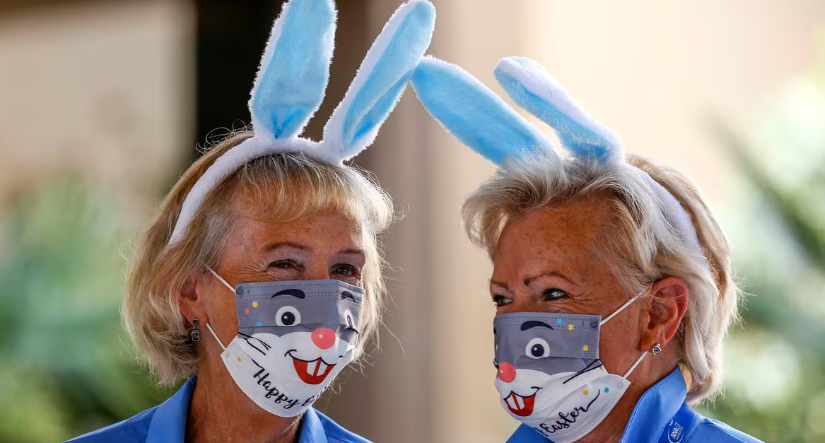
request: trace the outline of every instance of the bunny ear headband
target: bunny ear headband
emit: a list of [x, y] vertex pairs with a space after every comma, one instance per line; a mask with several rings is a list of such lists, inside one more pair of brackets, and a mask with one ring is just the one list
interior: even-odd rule
[[[549, 140], [536, 128], [518, 114], [498, 96], [471, 75], [457, 66], [429, 57], [423, 60], [413, 75], [412, 83], [418, 97], [434, 118], [463, 143], [500, 167], [505, 167], [509, 158], [522, 158], [536, 152], [544, 153], [553, 161], [563, 161]], [[575, 103], [564, 88], [538, 63], [525, 57], [509, 57], [501, 60], [494, 73], [498, 82], [514, 102], [552, 127], [563, 145], [579, 160], [607, 164], [624, 161], [621, 142], [615, 133], [600, 124]], [[683, 239], [696, 251], [701, 251], [695, 228], [689, 215], [674, 196], [642, 170], [638, 169], [663, 206], [666, 216]]]
[[292, 0], [284, 5], [280, 16], [274, 23], [251, 94], [249, 105], [254, 135], [226, 152], [214, 162], [198, 180], [185, 199], [169, 244], [180, 240], [205, 196], [219, 183], [243, 165], [255, 159], [278, 152], [302, 152], [324, 163], [340, 165], [354, 157], [372, 144], [381, 125], [392, 111], [403, 92], [410, 77], [430, 43], [435, 19], [435, 9], [428, 0], [413, 0], [399, 7], [371, 47], [344, 98], [332, 114], [323, 131], [323, 141], [317, 142], [298, 137], [323, 100], [329, 77], [337, 13], [332, 0]]

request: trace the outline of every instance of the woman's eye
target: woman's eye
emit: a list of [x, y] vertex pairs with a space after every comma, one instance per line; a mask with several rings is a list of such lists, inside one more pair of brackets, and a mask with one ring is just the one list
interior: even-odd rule
[[291, 306], [283, 306], [277, 311], [275, 320], [277, 326], [295, 326], [301, 323], [301, 316], [299, 311], [295, 308]]
[[272, 268], [285, 270], [292, 269], [299, 269], [299, 265], [292, 260], [278, 260], [270, 263], [269, 267]]
[[533, 359], [539, 359], [544, 358], [549, 356], [550, 352], [549, 344], [544, 339], [536, 337], [529, 341], [525, 349], [525, 354], [529, 357]]
[[342, 264], [336, 266], [333, 270], [334, 274], [340, 275], [348, 277], [358, 277], [361, 271], [356, 267], [352, 265], [346, 264]]
[[565, 291], [556, 288], [552, 288], [545, 291], [544, 295], [547, 300], [553, 300], [570, 297]]
[[492, 298], [494, 303], [496, 307], [501, 307], [508, 304], [512, 303], [512, 299], [509, 298], [501, 295], [494, 295]]

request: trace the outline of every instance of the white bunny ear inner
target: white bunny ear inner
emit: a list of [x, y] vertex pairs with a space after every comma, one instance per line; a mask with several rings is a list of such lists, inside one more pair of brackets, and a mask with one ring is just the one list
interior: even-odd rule
[[617, 135], [599, 123], [578, 106], [559, 82], [548, 73], [539, 63], [524, 57], [509, 57], [501, 60], [494, 73], [500, 85], [517, 104], [549, 125], [555, 130], [564, 146], [581, 158], [588, 158], [603, 162], [622, 159], [621, 143]]
[[429, 57], [424, 59], [414, 73], [412, 83], [419, 99], [432, 116], [459, 140], [492, 162], [504, 167], [508, 159], [521, 157], [532, 152], [541, 152], [550, 158], [558, 160], [558, 155], [552, 148], [552, 144], [540, 131], [518, 114], [497, 95], [474, 77], [459, 67], [434, 58]]
[[403, 92], [411, 75], [430, 43], [435, 21], [435, 9], [428, 0], [414, 0], [399, 7], [387, 23], [369, 51], [343, 100], [335, 110], [324, 128], [324, 148], [342, 161], [351, 159], [373, 143], [380, 127], [394, 108]]
[[333, 51], [337, 13], [331, 0], [292, 0], [284, 5], [280, 17], [275, 21], [251, 94], [249, 106], [255, 134], [271, 140], [297, 136], [321, 104], [329, 78], [329, 68]]

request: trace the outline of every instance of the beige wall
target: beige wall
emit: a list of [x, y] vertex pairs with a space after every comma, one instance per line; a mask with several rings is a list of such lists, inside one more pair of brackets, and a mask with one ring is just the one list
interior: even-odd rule
[[44, 175], [68, 166], [84, 172], [87, 179], [133, 201], [134, 218], [144, 217], [156, 203], [156, 192], [180, 166], [188, 144], [192, 118], [190, 102], [193, 98], [193, 11], [189, 2], [152, 0], [115, 2], [100, 1], [26, 10], [0, 17], [0, 159], [0, 197], [19, 186], [27, 186]]

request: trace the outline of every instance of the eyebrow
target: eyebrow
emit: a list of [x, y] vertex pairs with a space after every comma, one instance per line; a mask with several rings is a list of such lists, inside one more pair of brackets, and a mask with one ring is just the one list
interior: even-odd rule
[[284, 289], [272, 295], [271, 298], [274, 298], [280, 296], [292, 296], [300, 299], [304, 299], [306, 297], [304, 291], [297, 289]]
[[525, 321], [521, 326], [521, 331], [526, 331], [533, 328], [540, 327], [548, 328], [551, 330], [555, 330], [553, 327], [546, 323], [539, 321]]
[[529, 286], [536, 280], [543, 277], [550, 276], [561, 278], [572, 285], [577, 286], [572, 280], [563, 274], [559, 272], [555, 271], [550, 271], [548, 272], [543, 272], [539, 274], [525, 278], [523, 282], [525, 286]]
[[340, 293], [340, 300], [351, 299], [354, 303], [356, 300], [353, 294], [347, 291], [342, 291], [341, 295]]
[[312, 248], [308, 246], [293, 242], [278, 242], [265, 245], [262, 249], [265, 252], [269, 252], [281, 248], [286, 247], [303, 251], [309, 252], [313, 252]]
[[501, 287], [506, 290], [509, 291], [509, 288], [507, 284], [500, 282], [495, 281], [491, 279], [490, 281], [489, 279], [490, 284], [495, 285]]

